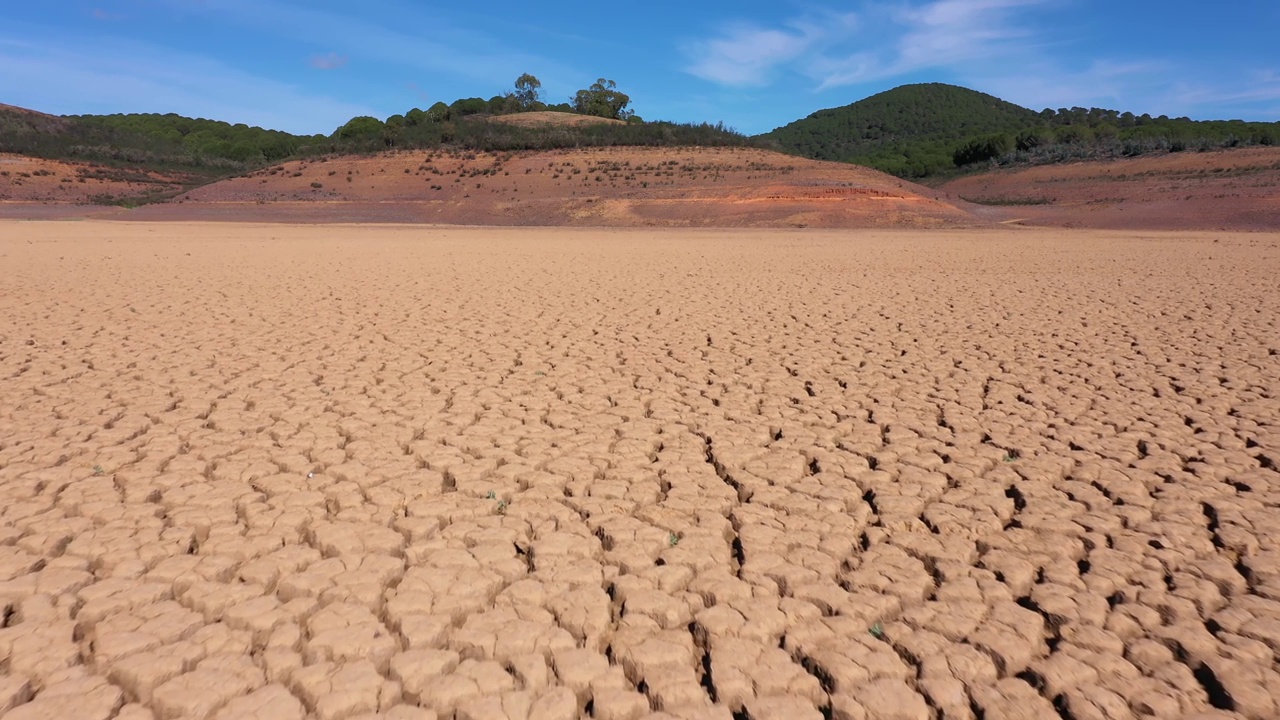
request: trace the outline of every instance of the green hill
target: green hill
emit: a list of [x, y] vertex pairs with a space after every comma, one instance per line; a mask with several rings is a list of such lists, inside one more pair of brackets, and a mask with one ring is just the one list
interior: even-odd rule
[[960, 87], [938, 83], [901, 86], [843, 107], [822, 110], [763, 135], [787, 151], [811, 158], [859, 163], [902, 176], [921, 176], [954, 166], [952, 154], [959, 143], [974, 136], [1005, 131], [1015, 132], [1038, 121], [1037, 113], [992, 96]]
[[938, 83], [901, 86], [840, 108], [825, 109], [758, 137], [785, 151], [811, 158], [857, 163], [903, 177], [924, 178], [982, 164], [1047, 163], [1096, 158], [1280, 143], [1280, 123], [1175, 119], [1097, 108], [1046, 109], [1036, 112], [970, 89]]
[[88, 127], [116, 133], [120, 136], [140, 139], [144, 145], [193, 161], [229, 165], [255, 166], [264, 162], [275, 162], [291, 156], [307, 143], [323, 140], [324, 136], [299, 136], [284, 132], [214, 120], [190, 118], [171, 113], [167, 114], [127, 114], [71, 116], [67, 118]]

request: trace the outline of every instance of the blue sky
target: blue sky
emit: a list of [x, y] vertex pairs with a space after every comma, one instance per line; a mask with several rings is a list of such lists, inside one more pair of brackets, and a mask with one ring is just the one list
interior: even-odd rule
[[645, 119], [723, 122], [749, 134], [766, 131], [822, 108], [843, 105], [901, 84], [938, 81], [965, 85], [1032, 108], [1090, 106], [1205, 119], [1280, 120], [1280, 0], [1161, 0], [783, 0], [599, 2], [436, 2], [392, 0], [11, 0], [0, 9], [0, 102], [56, 113], [174, 112], [305, 133], [329, 133], [353, 115], [384, 117], [443, 100], [500, 94], [524, 71], [541, 78], [547, 100], [558, 103], [599, 77], [613, 78]]

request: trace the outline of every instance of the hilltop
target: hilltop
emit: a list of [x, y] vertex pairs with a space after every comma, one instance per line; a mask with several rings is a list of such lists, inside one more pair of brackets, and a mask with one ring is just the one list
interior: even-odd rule
[[970, 89], [938, 83], [901, 86], [842, 107], [825, 109], [758, 137], [785, 151], [803, 156], [861, 164], [906, 178], [945, 178], [994, 166], [1049, 164], [1195, 150], [1216, 150], [1243, 146], [1280, 144], [1280, 123], [1247, 123], [1239, 120], [1197, 121], [1097, 108], [1048, 108], [1037, 112]]
[[868, 165], [892, 174], [923, 176], [939, 168], [954, 167], [952, 156], [955, 145], [967, 138], [986, 133], [1017, 130], [1036, 121], [1036, 113], [990, 95], [947, 84], [931, 83], [901, 86], [842, 107], [822, 110], [760, 136], [777, 144], [783, 150], [807, 157]]

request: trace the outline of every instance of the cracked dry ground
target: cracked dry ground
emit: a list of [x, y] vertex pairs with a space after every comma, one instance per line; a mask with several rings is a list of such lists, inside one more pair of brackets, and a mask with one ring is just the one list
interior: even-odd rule
[[8, 718], [461, 718], [469, 720], [695, 718], [1273, 718], [1280, 714], [1280, 407], [1279, 240], [1276, 235], [1131, 235], [999, 230], [961, 233], [680, 232], [8, 223], [0, 236], [0, 707]]

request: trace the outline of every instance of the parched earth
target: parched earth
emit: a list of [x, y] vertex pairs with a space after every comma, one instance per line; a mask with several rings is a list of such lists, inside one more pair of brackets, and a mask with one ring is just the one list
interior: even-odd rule
[[1254, 147], [1210, 152], [1182, 152], [1128, 158], [1004, 169], [957, 178], [938, 187], [957, 197], [992, 206], [979, 214], [1035, 225], [1124, 229], [1277, 230], [1280, 226], [1280, 147]]
[[811, 160], [753, 148], [663, 147], [612, 147], [493, 153], [452, 150], [423, 150], [293, 161], [195, 189], [172, 202], [141, 208], [130, 216], [139, 219], [289, 222], [383, 222], [516, 226], [691, 227], [901, 227], [924, 228], [975, 226], [986, 223], [941, 193], [861, 166]]
[[0, 713], [7, 718], [455, 718], [476, 719], [799, 718], [1273, 718], [1280, 714], [1280, 294], [1280, 235], [1124, 234], [1003, 229], [960, 232], [514, 230], [65, 222], [0, 224]]

